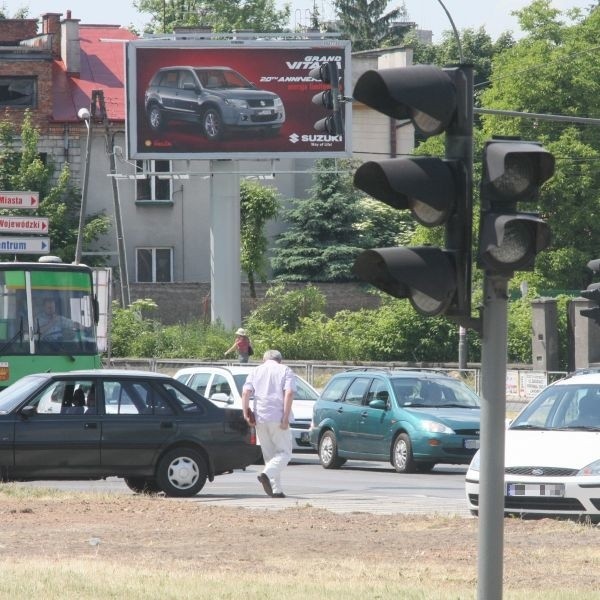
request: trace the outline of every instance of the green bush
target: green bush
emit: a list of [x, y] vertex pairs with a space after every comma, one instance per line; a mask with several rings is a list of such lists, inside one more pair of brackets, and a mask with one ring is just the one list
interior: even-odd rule
[[[382, 305], [376, 310], [340, 311], [331, 318], [324, 313], [325, 297], [315, 286], [309, 285], [301, 289], [286, 291], [279, 283], [268, 290], [264, 303], [249, 316], [244, 325], [248, 329], [254, 350], [254, 359], [258, 361], [266, 349], [277, 348], [287, 360], [310, 360], [355, 362], [372, 361], [425, 362], [437, 363], [458, 362], [458, 327], [446, 318], [426, 318], [416, 313], [409, 303], [382, 295]], [[179, 358], [219, 360], [234, 341], [234, 332], [219, 325], [208, 325], [202, 322], [164, 326], [151, 317], [157, 306], [150, 300], [138, 300], [126, 309], [113, 306], [112, 337], [112, 355], [120, 357]], [[531, 297], [536, 293], [532, 290], [530, 296], [509, 302], [508, 329], [508, 361], [512, 363], [531, 363]], [[566, 365], [567, 350], [566, 329], [566, 296], [559, 296], [558, 301], [560, 352], [560, 365]], [[480, 340], [475, 331], [468, 331], [468, 362], [480, 362]]]

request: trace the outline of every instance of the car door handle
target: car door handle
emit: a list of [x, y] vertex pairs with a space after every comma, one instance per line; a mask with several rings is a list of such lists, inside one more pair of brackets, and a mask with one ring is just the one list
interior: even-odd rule
[[84, 429], [97, 429], [97, 423], [93, 422], [89, 422], [91, 423], [85, 423], [84, 425]]
[[343, 407], [339, 407], [337, 411], [338, 413], [342, 413], [344, 410], [344, 408]]
[[168, 428], [173, 428], [173, 422], [161, 422], [160, 427], [163, 428], [167, 429]]
[[368, 411], [364, 411], [361, 413], [361, 417], [364, 418], [368, 417]]

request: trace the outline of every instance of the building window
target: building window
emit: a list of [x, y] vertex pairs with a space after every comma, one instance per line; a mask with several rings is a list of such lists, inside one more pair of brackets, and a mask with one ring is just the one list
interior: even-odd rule
[[37, 107], [37, 82], [35, 78], [31, 77], [10, 77], [2, 76], [0, 79], [0, 106], [13, 107]]
[[[172, 201], [172, 179], [168, 178], [163, 179], [158, 175], [150, 175], [143, 179], [136, 180], [136, 201]], [[146, 167], [145, 172], [156, 173], [163, 173], [167, 174], [171, 173], [171, 161], [167, 160], [136, 160], [136, 173], [144, 173], [144, 164]]]
[[173, 252], [172, 248], [138, 248], [136, 251], [137, 283], [144, 283], [173, 282], [173, 259], [172, 261]]

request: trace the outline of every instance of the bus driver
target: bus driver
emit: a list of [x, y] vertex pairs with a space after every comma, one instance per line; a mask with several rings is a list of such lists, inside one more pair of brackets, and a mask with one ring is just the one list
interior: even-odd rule
[[62, 341], [63, 339], [65, 330], [71, 332], [80, 328], [79, 324], [61, 315], [56, 312], [56, 304], [53, 298], [48, 297], [43, 300], [43, 311], [38, 317], [38, 329], [40, 340], [47, 341]]

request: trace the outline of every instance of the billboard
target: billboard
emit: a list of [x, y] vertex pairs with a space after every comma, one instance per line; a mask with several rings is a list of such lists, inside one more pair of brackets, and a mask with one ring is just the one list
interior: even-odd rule
[[326, 40], [168, 39], [142, 39], [126, 43], [127, 145], [129, 157], [135, 159], [209, 159], [349, 156], [351, 152], [351, 102], [342, 103], [345, 131], [343, 135], [332, 135], [314, 130], [314, 123], [331, 113], [325, 107], [312, 102], [313, 96], [329, 88], [327, 84], [309, 77], [309, 72], [325, 62], [336, 61], [342, 78], [341, 94], [350, 95], [344, 88], [345, 80], [350, 87], [350, 41]]

